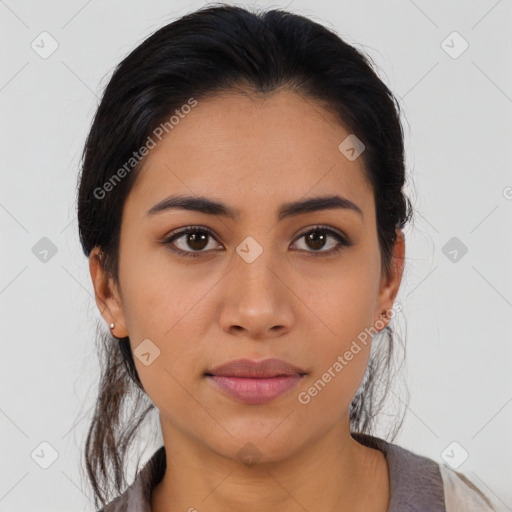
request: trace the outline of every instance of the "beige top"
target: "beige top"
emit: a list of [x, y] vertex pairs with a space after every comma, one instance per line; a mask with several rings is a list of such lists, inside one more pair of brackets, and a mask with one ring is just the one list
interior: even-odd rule
[[[351, 433], [352, 437], [363, 445], [380, 450], [384, 453], [389, 468], [390, 486], [390, 500], [388, 512], [501, 512], [501, 509], [494, 504], [469, 480], [462, 474], [434, 461], [379, 438], [359, 433]], [[166, 467], [166, 457], [164, 445], [154, 453], [150, 459], [136, 475], [134, 482], [119, 496], [98, 512], [151, 512], [151, 491], [163, 478]]]

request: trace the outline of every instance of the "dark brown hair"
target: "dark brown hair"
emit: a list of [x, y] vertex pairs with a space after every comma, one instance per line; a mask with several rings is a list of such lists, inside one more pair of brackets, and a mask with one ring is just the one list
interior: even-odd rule
[[[146, 141], [156, 128], [193, 97], [197, 101], [217, 93], [244, 88], [255, 94], [268, 94], [283, 87], [320, 102], [366, 145], [362, 155], [366, 176], [371, 184], [375, 199], [378, 237], [383, 272], [389, 273], [397, 229], [402, 229], [411, 218], [412, 208], [402, 189], [405, 182], [404, 147], [399, 105], [394, 96], [373, 70], [370, 58], [342, 40], [338, 35], [310, 19], [281, 10], [251, 12], [243, 8], [223, 4], [205, 7], [164, 26], [140, 44], [117, 66], [106, 88], [94, 118], [82, 155], [77, 204], [80, 240], [86, 257], [96, 245], [101, 248], [103, 266], [117, 284], [120, 228], [123, 206], [139, 172], [143, 169], [144, 158], [104, 193], [105, 185]], [[86, 468], [94, 493], [96, 506], [105, 504], [126, 489], [125, 472], [127, 451], [148, 412], [156, 408], [145, 393], [135, 367], [128, 338], [114, 339], [111, 334], [100, 331], [101, 376], [94, 414], [85, 445]], [[392, 330], [389, 324], [379, 336], [362, 383], [352, 402], [350, 412], [351, 429], [356, 432], [371, 433], [392, 379], [391, 370], [396, 348]], [[396, 420], [393, 438], [402, 422]]]

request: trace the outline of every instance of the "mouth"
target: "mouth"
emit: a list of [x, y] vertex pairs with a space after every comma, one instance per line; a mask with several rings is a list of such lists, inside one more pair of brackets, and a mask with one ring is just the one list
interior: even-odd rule
[[223, 364], [205, 372], [204, 375], [209, 376], [235, 377], [256, 378], [268, 378], [284, 376], [305, 375], [305, 371], [291, 364], [279, 359], [273, 358], [260, 361], [254, 361], [247, 359], [241, 359], [233, 360], [227, 363]]
[[299, 368], [279, 359], [268, 359], [258, 362], [245, 359], [238, 359], [204, 372], [204, 377], [220, 392], [243, 403], [255, 405], [266, 403], [282, 395], [296, 386], [307, 373]]

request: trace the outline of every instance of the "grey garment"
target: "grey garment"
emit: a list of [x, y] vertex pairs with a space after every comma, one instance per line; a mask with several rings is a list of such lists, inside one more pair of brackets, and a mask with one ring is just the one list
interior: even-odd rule
[[[387, 512], [448, 512], [445, 505], [443, 482], [438, 463], [431, 459], [414, 453], [377, 437], [352, 432], [351, 436], [360, 443], [366, 446], [380, 450], [384, 453], [388, 465], [390, 482], [390, 502]], [[163, 478], [166, 467], [165, 446], [161, 446], [153, 455], [137, 475], [132, 485], [98, 512], [151, 512], [151, 496], [152, 490]]]
[[439, 469], [439, 464], [429, 458], [416, 454], [397, 445], [388, 442], [379, 438], [357, 433], [351, 433], [352, 437], [363, 445], [378, 449], [384, 453], [388, 465], [390, 485], [390, 499], [388, 512], [446, 512], [444, 494], [443, 481]]

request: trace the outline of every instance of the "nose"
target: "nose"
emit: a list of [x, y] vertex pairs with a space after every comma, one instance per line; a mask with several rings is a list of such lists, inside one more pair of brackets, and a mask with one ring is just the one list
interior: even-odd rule
[[284, 267], [277, 264], [270, 251], [264, 251], [257, 259], [249, 263], [237, 255], [233, 267], [226, 276], [221, 297], [221, 306], [219, 316], [219, 322], [222, 329], [232, 335], [260, 339], [275, 338], [281, 336], [290, 330], [294, 321], [293, 301], [294, 297], [286, 278]]

